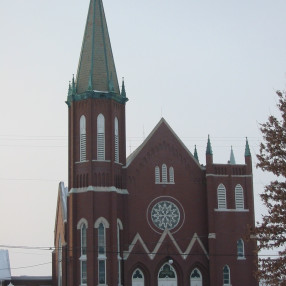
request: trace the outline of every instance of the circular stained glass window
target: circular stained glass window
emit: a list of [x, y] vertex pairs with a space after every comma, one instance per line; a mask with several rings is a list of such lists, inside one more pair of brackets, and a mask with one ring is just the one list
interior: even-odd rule
[[169, 201], [161, 201], [157, 203], [156, 203], [152, 209], [151, 214], [151, 219], [155, 226], [162, 230], [168, 229], [170, 230], [175, 228], [178, 224], [180, 220], [180, 212], [177, 206], [173, 203]]

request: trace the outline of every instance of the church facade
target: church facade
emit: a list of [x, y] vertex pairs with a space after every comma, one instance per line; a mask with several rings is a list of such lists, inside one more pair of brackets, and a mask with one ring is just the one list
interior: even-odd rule
[[91, 0], [89, 8], [76, 79], [70, 83], [67, 101], [69, 121], [69, 173], [68, 188], [61, 182], [59, 186], [54, 238], [55, 250], [53, 254], [53, 285], [64, 286], [106, 285], [111, 286], [223, 286], [258, 285], [254, 277], [256, 243], [254, 239], [246, 239], [247, 229], [254, 225], [254, 210], [251, 155], [247, 140], [245, 150], [245, 164], [235, 164], [233, 153], [228, 164], [214, 164], [210, 138], [208, 138], [206, 153], [206, 165], [200, 165], [196, 151], [192, 155], [163, 117], [141, 145], [126, 159], [125, 107], [127, 100], [124, 82], [119, 86], [103, 6], [102, 0]]

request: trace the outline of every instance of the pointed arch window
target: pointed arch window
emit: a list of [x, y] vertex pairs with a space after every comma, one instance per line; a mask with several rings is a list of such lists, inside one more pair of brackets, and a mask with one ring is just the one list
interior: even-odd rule
[[86, 241], [87, 235], [87, 227], [85, 223], [82, 223], [80, 228], [81, 234], [81, 252], [80, 261], [81, 279], [81, 285], [86, 285], [87, 283], [87, 255], [86, 257], [87, 251], [86, 247], [87, 245]]
[[97, 160], [102, 161], [106, 160], [105, 159], [105, 119], [103, 115], [101, 114], [99, 114], [97, 118]]
[[240, 209], [244, 209], [244, 195], [242, 186], [239, 183], [237, 186], [236, 184], [235, 191], [235, 201], [236, 209], [238, 210]]
[[118, 163], [119, 163], [119, 128], [118, 119], [119, 118], [115, 117], [115, 126], [114, 124], [115, 128], [115, 162]]
[[159, 166], [156, 166], [155, 169], [155, 183], [158, 184], [160, 183], [160, 170]]
[[135, 270], [132, 275], [132, 286], [144, 286], [144, 275], [142, 271], [138, 268], [136, 269]]
[[244, 245], [244, 241], [241, 239], [240, 238], [237, 242], [237, 258], [240, 259], [245, 259]]
[[223, 285], [225, 286], [229, 286], [230, 284], [230, 269], [228, 265], [225, 265], [223, 269]]
[[227, 208], [226, 197], [226, 189], [224, 185], [222, 184], [221, 183], [218, 187], [217, 192], [218, 208], [219, 209], [225, 209]]
[[190, 285], [193, 286], [202, 286], [202, 275], [200, 271], [196, 268], [192, 271], [190, 278], [190, 283], [191, 281]]
[[177, 285], [177, 275], [175, 269], [169, 263], [165, 263], [161, 268], [159, 271], [158, 276], [158, 285], [170, 285], [174, 284]]
[[162, 183], [167, 183], [167, 168], [166, 164], [163, 164], [162, 167]]
[[118, 257], [117, 255], [118, 263], [118, 285], [121, 285], [121, 263], [122, 259], [121, 255], [120, 238], [120, 230], [122, 229], [122, 225], [121, 221], [118, 221], [117, 226], [117, 247]]
[[171, 184], [174, 183], [174, 169], [175, 168], [171, 167], [169, 169], [169, 181]]
[[99, 285], [104, 284], [106, 284], [106, 245], [105, 228], [103, 224], [104, 223], [100, 223], [98, 227], [98, 279]]
[[80, 118], [80, 162], [86, 161], [86, 119], [84, 115], [83, 114]]

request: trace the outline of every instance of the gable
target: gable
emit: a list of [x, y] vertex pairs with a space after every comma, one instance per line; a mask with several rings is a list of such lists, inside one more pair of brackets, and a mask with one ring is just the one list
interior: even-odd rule
[[163, 149], [167, 149], [175, 155], [179, 157], [185, 164], [189, 164], [190, 162], [195, 165], [202, 170], [204, 169], [195, 158], [193, 155], [177, 135], [169, 125], [163, 117], [149, 135], [139, 147], [127, 158], [126, 167], [128, 168], [136, 159], [140, 155], [143, 153], [148, 157], [159, 151]]

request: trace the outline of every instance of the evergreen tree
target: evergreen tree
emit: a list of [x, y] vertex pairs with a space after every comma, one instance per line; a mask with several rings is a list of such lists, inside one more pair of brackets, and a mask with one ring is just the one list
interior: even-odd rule
[[260, 196], [267, 208], [268, 214], [263, 216], [262, 223], [258, 223], [253, 233], [256, 236], [258, 244], [258, 251], [265, 250], [273, 250], [275, 254], [277, 249], [277, 255], [269, 257], [265, 256], [258, 258], [258, 270], [257, 274], [258, 278], [264, 280], [269, 285], [286, 285], [286, 92], [276, 91], [279, 98], [278, 108], [280, 113], [278, 118], [273, 115], [269, 117], [267, 122], [261, 125], [261, 131], [263, 135], [263, 141], [260, 145], [260, 151], [258, 156], [257, 154], [258, 162], [257, 166], [264, 171], [273, 173], [276, 177], [276, 180], [271, 181], [270, 184], [266, 185], [263, 192]]

